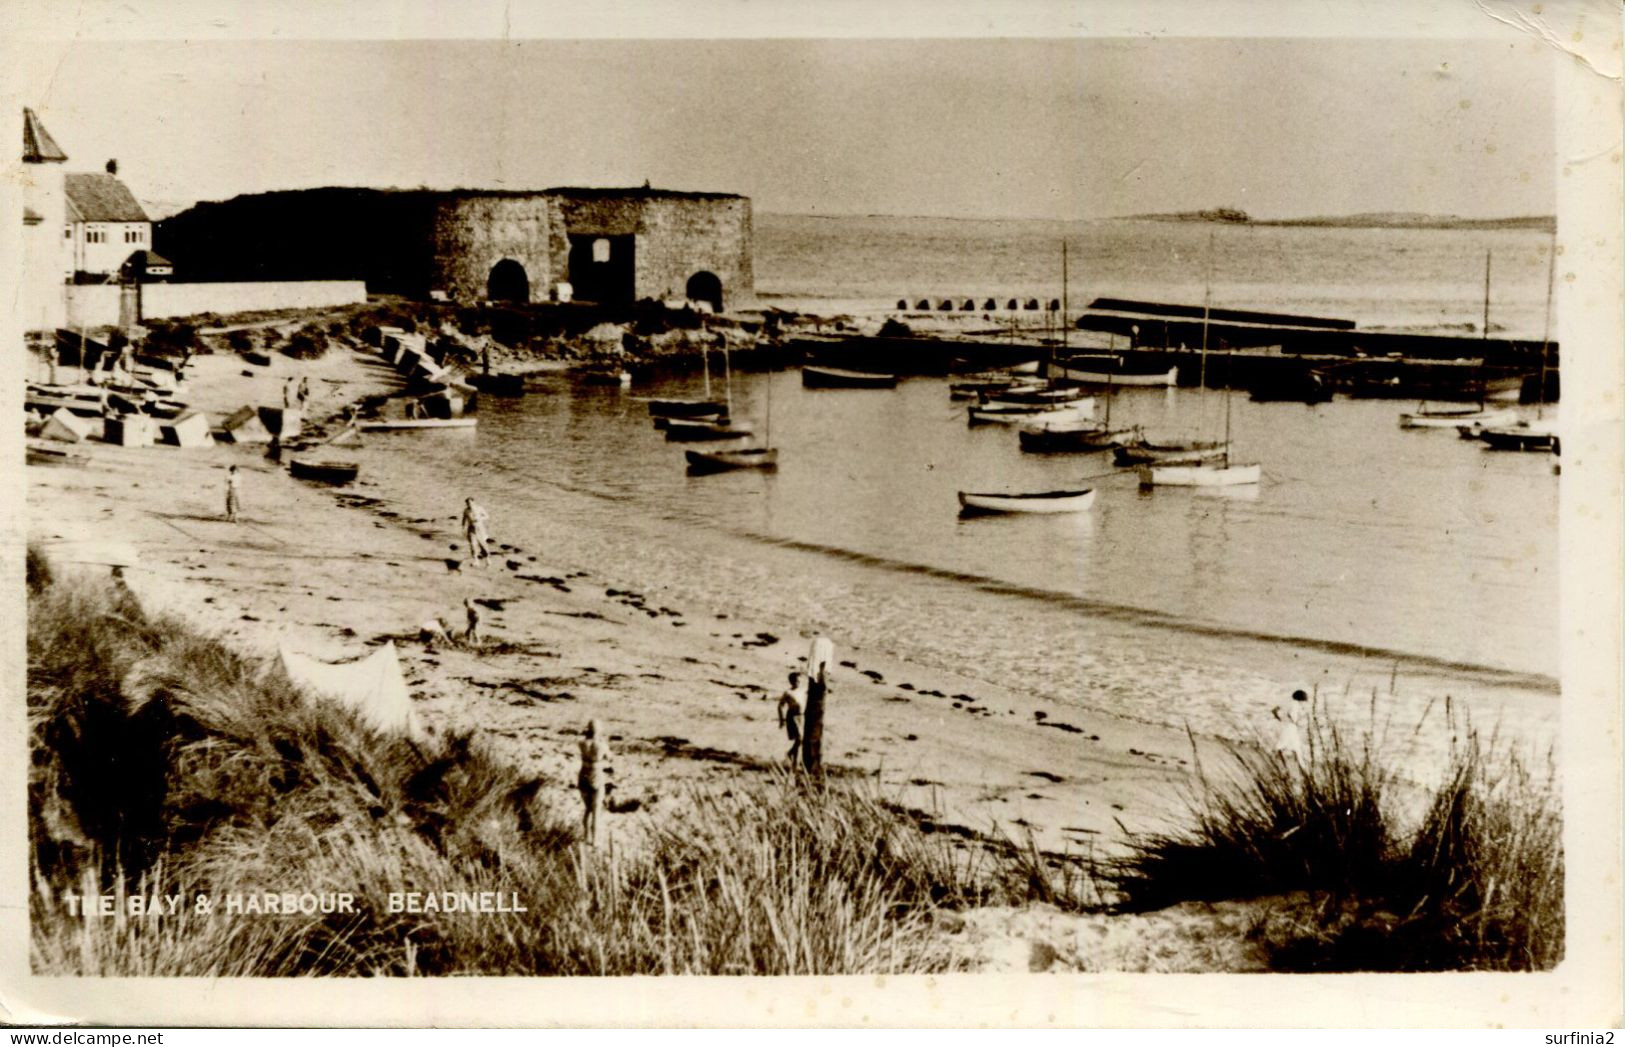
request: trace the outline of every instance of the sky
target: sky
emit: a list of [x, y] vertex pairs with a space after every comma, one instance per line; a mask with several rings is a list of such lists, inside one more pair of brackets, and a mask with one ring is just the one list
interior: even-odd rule
[[1515, 32], [1497, 39], [1313, 39], [1289, 38], [593, 40], [83, 41], [64, 47], [48, 74], [23, 95], [70, 157], [69, 169], [97, 170], [112, 156], [133, 192], [160, 211], [240, 193], [324, 185], [535, 189], [559, 185], [637, 185], [743, 193], [759, 212], [1081, 218], [1230, 206], [1267, 218], [1400, 210], [1488, 217], [1554, 212], [1554, 51]]

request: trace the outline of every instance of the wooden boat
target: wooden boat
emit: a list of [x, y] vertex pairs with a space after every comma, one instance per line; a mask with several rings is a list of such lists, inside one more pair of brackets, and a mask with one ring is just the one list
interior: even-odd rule
[[1121, 444], [1113, 449], [1114, 464], [1123, 467], [1153, 464], [1194, 463], [1216, 459], [1224, 455], [1224, 448], [1221, 442], [1193, 440], [1153, 443], [1140, 438]]
[[1489, 449], [1517, 451], [1555, 451], [1560, 444], [1555, 421], [1547, 419], [1539, 419], [1531, 421], [1521, 421], [1511, 425], [1489, 426], [1479, 427], [1478, 437]]
[[1059, 387], [1046, 385], [1036, 388], [1008, 390], [1000, 393], [985, 395], [982, 400], [983, 406], [1054, 406], [1073, 403], [1092, 402], [1092, 396], [1087, 390], [1076, 387]]
[[26, 453], [25, 464], [30, 465], [59, 466], [84, 466], [88, 461], [88, 456], [84, 454], [51, 447], [31, 441], [26, 444]]
[[1144, 488], [1157, 487], [1213, 487], [1236, 486], [1260, 483], [1262, 474], [1261, 463], [1232, 464], [1226, 454], [1215, 460], [1190, 463], [1168, 463], [1139, 466], [1140, 485]]
[[359, 421], [357, 428], [367, 432], [430, 429], [473, 428], [477, 423], [477, 416], [463, 416], [451, 418], [377, 419]]
[[898, 380], [897, 375], [856, 371], [838, 368], [807, 364], [802, 367], [802, 385], [807, 388], [894, 388]]
[[1446, 429], [1452, 428], [1496, 426], [1510, 424], [1516, 420], [1516, 412], [1504, 409], [1486, 409], [1481, 407], [1472, 407], [1432, 409], [1421, 408], [1416, 412], [1399, 415], [1400, 428], [1423, 428]]
[[684, 453], [692, 473], [707, 473], [749, 468], [766, 469], [777, 468], [778, 450], [769, 446], [710, 451], [689, 450]]
[[978, 399], [984, 396], [993, 396], [1012, 391], [1043, 389], [1044, 384], [1041, 380], [1030, 378], [972, 376], [963, 381], [950, 383], [950, 395], [952, 399]]
[[1021, 451], [1043, 453], [1073, 452], [1078, 453], [1102, 452], [1113, 448], [1123, 441], [1134, 438], [1135, 431], [1131, 428], [1112, 429], [1109, 424], [1080, 419], [1023, 426], [1018, 433], [1018, 440]]
[[248, 351], [243, 353], [243, 359], [250, 364], [261, 367], [269, 367], [271, 363], [271, 359], [269, 355], [265, 353], [257, 351]]
[[988, 424], [1037, 424], [1089, 418], [1093, 417], [1094, 401], [1088, 400], [1054, 406], [1034, 405], [975, 405], [968, 409], [969, 425]]
[[1121, 355], [1113, 353], [1075, 355], [1057, 362], [1050, 377], [1088, 385], [1107, 385], [1145, 387], [1169, 387], [1177, 384], [1178, 368], [1172, 365], [1165, 367], [1158, 363], [1134, 366], [1128, 364]]
[[[1172, 461], [1139, 466], [1139, 479], [1141, 488], [1171, 487], [1233, 487], [1259, 483], [1262, 476], [1262, 463], [1237, 463], [1232, 461], [1230, 453], [1232, 442], [1231, 387], [1227, 381], [1225, 388], [1224, 439], [1219, 443], [1220, 453], [1211, 459]], [[1210, 235], [1207, 287], [1203, 308], [1201, 386], [1204, 395], [1206, 390], [1206, 363], [1212, 277], [1212, 240]]]
[[1004, 513], [1051, 514], [1082, 512], [1091, 506], [1095, 497], [1095, 489], [1089, 488], [1078, 490], [1061, 490], [1025, 493], [1005, 492], [957, 492], [962, 515]]
[[705, 399], [655, 399], [648, 402], [649, 415], [655, 419], [670, 418], [695, 419], [716, 419], [727, 415], [727, 405], [722, 402]]
[[336, 486], [347, 484], [355, 480], [359, 470], [359, 465], [355, 463], [294, 458], [289, 461], [289, 473], [297, 478]]
[[665, 431], [667, 440], [671, 442], [693, 442], [738, 439], [753, 435], [754, 428], [747, 422], [721, 421], [715, 422], [681, 419], [668, 419]]

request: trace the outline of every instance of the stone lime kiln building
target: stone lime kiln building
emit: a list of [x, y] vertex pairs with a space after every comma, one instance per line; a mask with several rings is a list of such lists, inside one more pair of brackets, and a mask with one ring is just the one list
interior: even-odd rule
[[159, 224], [156, 249], [174, 261], [177, 275], [187, 279], [238, 280], [364, 278], [370, 291], [467, 301], [494, 300], [538, 302], [563, 298], [618, 306], [645, 299], [687, 299], [720, 310], [749, 304], [753, 297], [751, 200], [734, 194], [664, 190], [646, 187], [627, 189], [558, 188], [539, 191], [315, 189], [250, 195], [195, 207]]

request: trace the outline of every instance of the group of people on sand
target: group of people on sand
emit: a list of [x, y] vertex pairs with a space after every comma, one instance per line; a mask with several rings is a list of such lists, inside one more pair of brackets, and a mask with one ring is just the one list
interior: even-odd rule
[[790, 743], [786, 756], [789, 764], [807, 763], [809, 767], [816, 766], [822, 753], [804, 751], [803, 724], [803, 713], [816, 707], [821, 711], [823, 701], [828, 689], [828, 677], [833, 658], [833, 644], [827, 637], [819, 636], [813, 639], [803, 670], [791, 670], [788, 675], [789, 686], [781, 695], [777, 704], [778, 727], [785, 730]]

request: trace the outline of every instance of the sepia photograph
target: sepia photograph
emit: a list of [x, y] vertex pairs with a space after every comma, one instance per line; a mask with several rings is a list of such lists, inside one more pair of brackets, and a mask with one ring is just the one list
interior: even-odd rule
[[[172, 11], [20, 5], [4, 94], [21, 153], [7, 164], [8, 399], [5, 714], [7, 989], [25, 1020], [261, 1024], [950, 1024], [1322, 1024], [1407, 1024], [1350, 1003], [1368, 983], [1430, 1024], [1528, 1024], [1560, 995], [1590, 1024], [1619, 1021], [1619, 913], [1619, 10], [1615, 4], [1436, 4], [1414, 19], [1198, 5], [915, 5], [857, 20], [849, 5], [639, 7], [647, 19], [475, 5], [460, 18], [382, 2], [320, 16], [304, 5], [177, 4]], [[118, 1004], [133, 979], [210, 979], [241, 1005]], [[1213, 975], [1186, 992], [1160, 980], [1139, 1018], [1085, 1002], [1119, 975]], [[1395, 975], [1336, 981], [1324, 1009], [1272, 1010], [1270, 983], [1223, 975]], [[1437, 993], [1442, 973], [1501, 978], [1499, 1018]], [[647, 976], [637, 1008], [583, 1017], [578, 1005], [626, 976]], [[527, 986], [524, 1010], [435, 995], [446, 977], [485, 993]], [[865, 975], [859, 1004], [792, 1003]], [[694, 976], [736, 976], [731, 988], [677, 1002]], [[785, 985], [782, 1005], [735, 1002], [754, 985]]]

